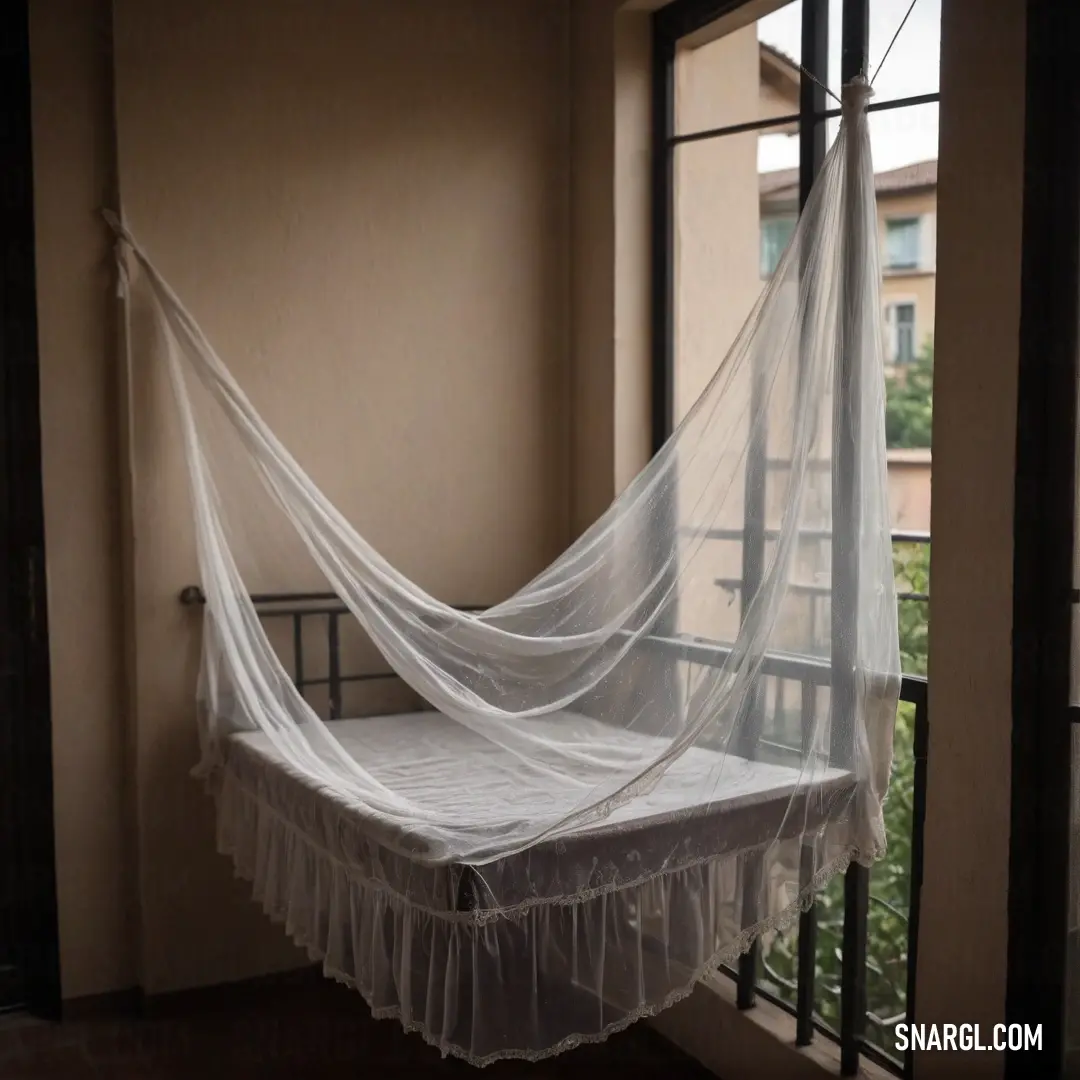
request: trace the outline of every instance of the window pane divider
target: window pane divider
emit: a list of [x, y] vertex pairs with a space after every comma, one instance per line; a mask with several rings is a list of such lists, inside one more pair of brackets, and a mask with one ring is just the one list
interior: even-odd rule
[[[668, 139], [669, 146], [673, 146], [754, 131], [761, 131], [803, 122], [817, 123], [840, 117], [841, 111], [838, 107], [813, 113], [805, 117], [797, 113], [778, 117], [672, 135]], [[867, 108], [867, 113], [882, 112], [899, 108], [938, 103], [940, 99], [940, 92], [927, 93], [877, 103], [871, 102]]]

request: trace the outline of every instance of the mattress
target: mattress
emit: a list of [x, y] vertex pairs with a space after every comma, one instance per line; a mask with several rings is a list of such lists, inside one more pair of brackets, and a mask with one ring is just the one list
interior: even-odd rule
[[[464, 865], [427, 866], [424, 859], [396, 854], [402, 850], [424, 853], [434, 841], [419, 827], [407, 836], [394, 833], [378, 815], [287, 764], [262, 733], [240, 733], [229, 738], [222, 781], [234, 811], [269, 814], [302, 837], [304, 842], [368, 881], [426, 909], [455, 912], [514, 907], [592, 890], [620, 887], [732, 853], [754, 849], [779, 838], [799, 836], [836, 815], [836, 805], [854, 792], [854, 777], [843, 770], [819, 769], [810, 785], [794, 769], [693, 746], [673, 765], [649, 794], [618, 808], [607, 818], [477, 870]], [[501, 807], [510, 821], [560, 797], [557, 779], [541, 766], [531, 772], [507, 751], [431, 711], [334, 721], [332, 731], [350, 755], [387, 786], [437, 812], [439, 819], [467, 824], [480, 819], [477, 800], [483, 798], [485, 821], [490, 821], [492, 806]], [[561, 741], [571, 735], [585, 747], [604, 741], [639, 760], [663, 746], [661, 739], [620, 729], [577, 714], [556, 714], [530, 723], [558, 726]], [[579, 779], [568, 773], [561, 783], [575, 786]], [[711, 791], [708, 801], [692, 794]]]

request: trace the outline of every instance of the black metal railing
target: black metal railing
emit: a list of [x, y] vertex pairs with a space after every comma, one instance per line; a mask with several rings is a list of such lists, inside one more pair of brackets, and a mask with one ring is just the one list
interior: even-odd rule
[[[744, 1009], [752, 1007], [759, 995], [796, 1017], [796, 1045], [808, 1047], [819, 1034], [840, 1044], [841, 1075], [856, 1075], [863, 1056], [899, 1075], [911, 1076], [911, 1050], [899, 1054], [889, 1049], [896, 1026], [914, 1018], [916, 957], [923, 858], [928, 730], [927, 679], [921, 674], [903, 674], [900, 692], [899, 727], [909, 736], [908, 743], [894, 749], [894, 760], [902, 767], [905, 790], [897, 791], [895, 780], [890, 797], [911, 815], [904, 835], [888, 835], [889, 847], [910, 845], [907, 871], [906, 910], [874, 891], [872, 870], [852, 863], [840, 888], [829, 889], [799, 920], [795, 948], [783, 952], [789, 971], [780, 970], [759, 942], [734, 966], [721, 969], [737, 982], [737, 1003]], [[895, 947], [903, 967], [903, 990], [887, 1016], [876, 1013], [867, 998], [868, 971], [882, 972], [873, 953]], [[806, 714], [815, 686], [829, 683], [829, 665], [807, 658], [793, 656], [764, 665], [763, 674], [801, 680], [804, 727], [812, 718]], [[902, 927], [902, 942], [875, 940], [870, 930], [871, 912], [884, 910], [895, 927]], [[843, 913], [840, 941], [822, 939], [823, 907], [831, 914], [838, 906]], [[930, 533], [919, 531], [893, 531], [893, 545], [929, 545]], [[792, 591], [806, 596], [813, 605], [832, 596], [830, 586], [796, 585]], [[898, 587], [898, 603], [927, 604], [929, 589], [912, 587]], [[706, 533], [708, 539], [743, 542], [744, 531], [715, 529]], [[814, 867], [812, 849], [804, 848], [801, 876], [804, 888]], [[800, 540], [829, 542], [832, 534], [828, 530], [802, 530]], [[735, 594], [744, 584], [735, 578], [716, 578], [714, 584]], [[822, 979], [821, 974], [839, 951], [839, 979]], [[764, 529], [765, 540], [775, 540], [779, 530]], [[877, 1041], [867, 1038], [868, 1025], [878, 1035]]]
[[[906, 530], [894, 530], [891, 535], [894, 544], [926, 545], [930, 543], [930, 532]], [[826, 597], [831, 596], [831, 586], [808, 583], [791, 583], [787, 587], [791, 594]], [[711, 529], [704, 533], [705, 539], [743, 542], [744, 534], [743, 530], [729, 529]], [[929, 602], [929, 593], [920, 590], [902, 589], [897, 592], [897, 601]], [[803, 541], [828, 541], [831, 537], [831, 531], [807, 529], [799, 532], [799, 539]], [[713, 580], [716, 586], [733, 593], [741, 591], [743, 583], [739, 578], [721, 577]], [[765, 529], [764, 534], [766, 541], [779, 538], [779, 529]]]
[[[392, 669], [383, 667], [376, 670], [345, 673], [342, 658], [341, 619], [350, 614], [349, 609], [337, 594], [331, 592], [253, 593], [250, 598], [261, 619], [270, 621], [287, 620], [291, 623], [292, 682], [303, 696], [313, 689], [326, 688], [328, 700], [328, 718], [332, 720], [343, 718], [343, 695], [345, 687], [351, 684], [396, 681], [400, 678]], [[322, 620], [325, 637], [326, 674], [310, 675], [311, 625]], [[205, 604], [205, 596], [199, 586], [187, 586], [180, 592], [180, 601], [187, 606]], [[485, 609], [477, 606], [460, 606], [459, 611], [480, 611]]]
[[[896, 1055], [881, 1044], [887, 1040], [870, 1041], [865, 1033], [868, 1025], [887, 1037], [901, 1021], [910, 1023], [914, 1015], [916, 956], [923, 854], [928, 730], [927, 681], [923, 676], [902, 676], [900, 702], [913, 710], [910, 858], [906, 912], [873, 891], [873, 871], [855, 863], [847, 869], [841, 890], [834, 889], [801, 915], [796, 935], [797, 948], [785, 955], [794, 970], [788, 974], [772, 962], [769, 950], [747, 954], [737, 966], [721, 969], [738, 982], [742, 1008], [752, 1007], [758, 995], [795, 1016], [797, 1046], [809, 1046], [819, 1034], [838, 1043], [841, 1049], [841, 1075], [856, 1075], [862, 1055], [896, 1073], [910, 1076], [910, 1054]], [[876, 1014], [867, 1001], [867, 975], [873, 967], [874, 941], [868, 930], [871, 912], [877, 904], [888, 909], [895, 922], [905, 927], [903, 943], [904, 991], [900, 1007], [886, 1017]], [[837, 949], [834, 933], [823, 943], [820, 924], [824, 900], [830, 900], [828, 911], [842, 910], [839, 978], [822, 979], [822, 960], [831, 961]], [[805, 846], [800, 883], [806, 888], [814, 866], [811, 847]]]

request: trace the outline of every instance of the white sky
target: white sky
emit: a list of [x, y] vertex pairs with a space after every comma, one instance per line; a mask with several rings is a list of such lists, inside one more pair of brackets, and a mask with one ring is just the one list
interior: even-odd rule
[[[874, 85], [875, 100], [882, 101], [938, 91], [939, 78], [941, 0], [917, 0]], [[870, 114], [871, 143], [875, 169], [881, 171], [937, 157], [938, 135], [938, 107], [936, 103]], [[758, 22], [758, 38], [800, 61], [802, 0], [796, 0]], [[870, 73], [872, 77], [912, 0], [870, 0]], [[759, 171], [795, 167], [798, 162], [798, 138], [772, 134], [759, 140]], [[829, 0], [829, 88], [839, 94], [841, 0]], [[830, 142], [838, 124], [838, 119], [828, 125]], [[829, 99], [830, 109], [837, 104]]]

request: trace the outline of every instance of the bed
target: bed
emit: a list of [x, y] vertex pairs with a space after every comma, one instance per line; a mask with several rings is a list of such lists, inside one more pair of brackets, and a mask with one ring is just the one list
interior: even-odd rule
[[[521, 855], [477, 869], [457, 864], [428, 869], [393, 853], [392, 848], [426, 851], [430, 842], [421, 829], [403, 836], [387, 836], [382, 820], [288, 765], [261, 733], [243, 733], [229, 738], [225, 769], [230, 784], [289, 822], [322, 848], [355, 865], [371, 861], [386, 886], [402, 896], [424, 896], [425, 905], [454, 912], [501, 910], [551, 897], [635, 879], [633, 862], [655, 865], [660, 859], [671, 870], [762, 845], [783, 834], [802, 835], [807, 818], [824, 820], [832, 797], [843, 797], [854, 788], [849, 773], [829, 769], [810, 792], [802, 792], [803, 812], [792, 812], [791, 799], [799, 790], [799, 776], [789, 768], [692, 748], [678, 761], [647, 798], [619, 808], [603, 823], [578, 828], [571, 836], [538, 844], [528, 852], [528, 874], [518, 872]], [[334, 734], [357, 760], [400, 793], [416, 797], [448, 819], [466, 816], [468, 792], [483, 790], [485, 800], [505, 798], [508, 812], [543, 795], [542, 777], [533, 791], [503, 791], [510, 775], [520, 785], [521, 769], [509, 769], [509, 755], [466, 729], [425, 711], [336, 721]], [[704, 805], [687, 805], [681, 792], [694, 789], [693, 775], [716, 769], [723, 760], [723, 797]], [[557, 713], [546, 722], [573, 726], [594, 741], [615, 734], [625, 741], [648, 742], [651, 737], [613, 730], [587, 717]], [[423, 874], [431, 879], [422, 889], [417, 879]], [[377, 848], [361, 859], [358, 852]]]
[[[608, 819], [481, 868], [462, 864], [425, 865], [396, 851], [423, 851], [430, 840], [422, 831], [390, 835], [383, 822], [285, 762], [262, 733], [230, 735], [213, 787], [218, 807], [218, 842], [271, 918], [278, 920], [329, 976], [360, 990], [377, 1016], [393, 1016], [443, 1050], [480, 1064], [498, 1057], [534, 1057], [522, 1040], [522, 1015], [543, 1016], [543, 1026], [524, 1037], [546, 1053], [604, 1034], [669, 1003], [720, 959], [732, 958], [746, 946], [745, 929], [760, 921], [755, 892], [804, 887], [800, 846], [855, 789], [854, 777], [842, 768], [823, 769], [808, 785], [794, 768], [693, 747], [645, 798], [616, 810]], [[537, 777], [535, 790], [522, 793], [520, 769], [507, 769], [506, 752], [426, 708], [348, 716], [348, 688], [397, 678], [384, 669], [350, 670], [337, 623], [346, 611], [333, 596], [298, 594], [255, 598], [263, 618], [278, 623], [300, 692], [322, 694], [337, 739], [376, 776], [450, 817], [468, 819], [470, 791], [518, 805], [536, 805], [550, 776]], [[651, 736], [612, 728], [586, 716], [566, 712], [531, 722], [575, 726], [584, 739], [619, 737], [645, 749]], [[754, 852], [770, 842], [791, 842], [789, 881], [755, 881]], [[695, 773], [716, 769], [724, 761], [721, 794], [708, 804], [686, 803]], [[307, 633], [316, 624], [325, 636], [325, 662], [314, 672]], [[636, 865], [663, 866], [663, 874], [636, 874]], [[198, 590], [185, 590], [185, 603], [198, 602]], [[768, 908], [790, 906], [783, 897]], [[504, 1000], [489, 1000], [495, 986]], [[489, 995], [479, 1008], [480, 987]]]

